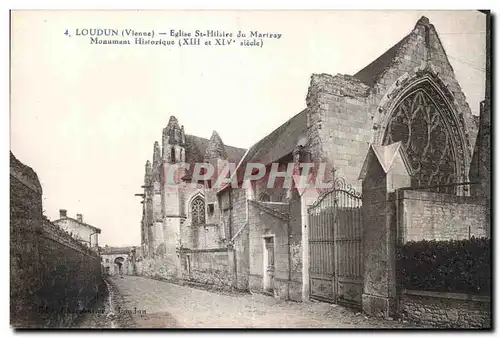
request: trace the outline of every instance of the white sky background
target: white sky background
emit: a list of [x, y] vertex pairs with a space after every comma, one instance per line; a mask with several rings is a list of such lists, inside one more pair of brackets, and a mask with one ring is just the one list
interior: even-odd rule
[[[173, 113], [184, 126], [186, 133], [208, 138], [217, 129], [225, 144], [247, 148], [307, 106], [305, 100], [311, 73], [354, 74], [383, 53], [411, 31], [420, 17], [425, 14], [436, 28], [473, 113], [478, 114], [479, 102], [484, 99], [484, 80], [485, 56], [485, 16], [479, 12], [365, 11], [290, 11], [216, 12], [202, 11], [50, 12], [39, 11], [12, 13], [11, 98], [11, 149], [16, 157], [36, 171], [42, 184], [46, 214], [51, 219], [57, 219], [59, 208], [66, 208], [71, 218], [82, 212], [85, 221], [102, 229], [100, 245], [139, 245], [142, 205], [134, 193], [142, 193], [145, 161], [152, 158], [154, 140], [161, 142], [162, 130]], [[99, 27], [165, 31], [171, 29], [216, 29], [236, 32], [254, 30], [284, 34], [281, 39], [266, 42], [264, 48], [218, 47], [169, 48], [154, 46], [97, 46], [88, 44], [86, 38], [69, 38], [62, 33], [67, 29]]]

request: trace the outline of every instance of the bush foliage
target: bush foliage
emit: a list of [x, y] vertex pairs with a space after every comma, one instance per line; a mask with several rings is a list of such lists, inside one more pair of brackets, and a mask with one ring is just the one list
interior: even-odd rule
[[491, 240], [484, 238], [472, 238], [470, 240], [428, 241], [409, 242], [398, 248], [396, 257], [397, 261], [397, 272], [398, 282], [406, 289], [444, 292], [467, 293], [479, 295], [489, 295], [491, 288]]

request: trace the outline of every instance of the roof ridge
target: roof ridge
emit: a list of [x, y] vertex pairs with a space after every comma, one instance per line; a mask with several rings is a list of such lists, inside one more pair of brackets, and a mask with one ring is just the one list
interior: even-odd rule
[[[185, 134], [186, 137], [198, 138], [198, 139], [209, 142], [211, 140], [207, 138], [206, 138], [191, 134]], [[225, 144], [223, 142], [224, 147], [232, 148], [238, 150], [247, 150], [246, 148], [242, 148]]]
[[52, 221], [52, 223], [60, 221], [66, 219], [70, 219], [77, 222], [78, 223], [88, 226], [96, 230], [102, 231], [103, 230], [99, 228], [88, 223], [79, 221], [79, 220], [69, 216], [68, 216], [64, 218], [60, 218], [56, 220]]
[[260, 143], [264, 141], [274, 134], [278, 133], [280, 131], [285, 127], [291, 123], [291, 121], [297, 118], [308, 109], [306, 108], [304, 109], [287, 120], [264, 137], [255, 143], [249, 148], [250, 150], [254, 147], [258, 145]]
[[[282, 149], [278, 149], [277, 153], [283, 155], [287, 155], [282, 152], [285, 151], [292, 150], [287, 148], [285, 142], [300, 136], [301, 135], [297, 135], [297, 124], [292, 127], [296, 127], [294, 131], [293, 135], [290, 139], [289, 135], [284, 135], [285, 141], [281, 138], [278, 143], [274, 142], [266, 145], [266, 141], [269, 141], [272, 136], [279, 136], [281, 132], [286, 131], [286, 127], [290, 126], [294, 120], [296, 120], [300, 117], [305, 118], [305, 130], [307, 127], [307, 108], [305, 108], [290, 118], [266, 136], [258, 141], [248, 148], [236, 167], [236, 169], [231, 176], [231, 181], [236, 176], [237, 180], [243, 179], [242, 172], [243, 167], [251, 160], [258, 161], [262, 163], [261, 159], [254, 159], [265, 146], [270, 149], [274, 145], [279, 145]], [[230, 185], [228, 184], [218, 190], [218, 194], [226, 190]], [[275, 153], [272, 152], [277, 150], [272, 148], [271, 153], [276, 157]], [[297, 141], [295, 139], [294, 145], [295, 147]], [[268, 148], [266, 154], [270, 153]], [[272, 158], [271, 161], [276, 160], [276, 158]], [[285, 146], [283, 146], [284, 142]]]

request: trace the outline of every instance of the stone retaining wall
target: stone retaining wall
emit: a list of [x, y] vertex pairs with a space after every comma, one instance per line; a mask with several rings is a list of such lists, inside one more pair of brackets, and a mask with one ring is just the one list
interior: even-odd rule
[[56, 225], [51, 223], [42, 214], [42, 189], [36, 173], [29, 167], [17, 160], [11, 153], [10, 164], [10, 322], [13, 327], [25, 328], [48, 327], [68, 327], [78, 315], [79, 311], [88, 308], [98, 295], [103, 284], [99, 255], [80, 243]]
[[180, 253], [182, 279], [196, 282], [208, 285], [212, 285], [230, 288], [232, 283], [232, 274], [233, 274], [231, 262], [229, 255], [234, 253], [226, 248], [217, 249], [183, 250]]
[[400, 295], [398, 312], [403, 318], [416, 323], [442, 328], [491, 328], [491, 301], [489, 297], [481, 296], [475, 296], [457, 293], [444, 293], [427, 291], [405, 290]]

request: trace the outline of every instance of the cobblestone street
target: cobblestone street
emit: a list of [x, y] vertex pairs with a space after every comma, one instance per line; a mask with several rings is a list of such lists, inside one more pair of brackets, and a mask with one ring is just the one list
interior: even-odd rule
[[344, 307], [317, 302], [302, 303], [290, 302], [259, 294], [237, 294], [231, 295], [208, 291], [146, 278], [133, 276], [124, 276], [124, 278], [111, 277], [109, 280], [116, 292], [114, 300], [118, 326], [123, 327], [146, 328], [300, 328], [406, 328], [415, 327], [405, 323], [369, 318]]

